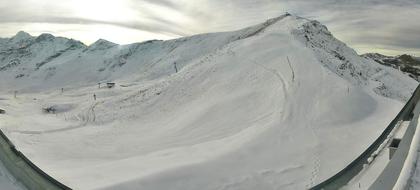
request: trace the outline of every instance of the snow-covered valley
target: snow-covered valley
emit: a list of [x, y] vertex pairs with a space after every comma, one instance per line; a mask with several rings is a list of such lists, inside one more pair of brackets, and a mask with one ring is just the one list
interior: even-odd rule
[[[55, 37], [47, 34], [35, 38], [21, 31], [14, 38], [0, 39], [0, 108], [6, 110], [6, 115], [0, 115], [0, 127], [22, 152], [41, 168], [60, 181], [75, 189], [178, 189], [183, 190], [212, 189], [303, 189], [311, 187], [342, 169], [370, 145], [401, 109], [419, 83], [402, 73], [358, 56], [356, 52], [332, 36], [326, 27], [317, 22], [287, 14], [252, 27], [232, 32], [205, 34], [166, 41], [151, 41], [127, 45], [117, 45], [102, 39], [88, 47], [78, 41]], [[116, 82], [114, 89], [105, 87], [105, 82]], [[54, 113], [44, 113], [43, 108], [54, 107]]]

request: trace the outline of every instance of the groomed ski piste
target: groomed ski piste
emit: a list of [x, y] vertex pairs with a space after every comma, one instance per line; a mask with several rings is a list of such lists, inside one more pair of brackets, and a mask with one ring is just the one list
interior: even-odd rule
[[[23, 32], [11, 38], [0, 39], [0, 108], [6, 110], [6, 114], [0, 116], [0, 127], [22, 153], [49, 175], [73, 189], [177, 189], [181, 190], [210, 189], [307, 189], [332, 176], [350, 163], [374, 141], [397, 114], [411, 95], [418, 83], [397, 70], [383, 66], [358, 56], [356, 52], [332, 36], [325, 26], [318, 22], [287, 14], [261, 24], [237, 31], [199, 35], [166, 41], [151, 41], [127, 45], [119, 45], [101, 40], [88, 47], [77, 41], [45, 34], [35, 38]], [[3, 176], [0, 187], [17, 183]], [[115, 82], [115, 88], [105, 88], [105, 82]], [[54, 113], [45, 113], [42, 108], [54, 108]]]

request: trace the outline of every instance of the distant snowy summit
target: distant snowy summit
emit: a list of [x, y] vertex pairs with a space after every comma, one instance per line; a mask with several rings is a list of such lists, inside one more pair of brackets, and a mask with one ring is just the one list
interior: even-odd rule
[[[263, 34], [282, 35], [285, 31], [294, 39], [295, 43], [301, 43], [312, 52], [321, 65], [328, 68], [334, 73], [353, 84], [363, 86], [371, 86], [371, 81], [375, 81], [374, 90], [383, 95], [405, 100], [411, 95], [401, 90], [394, 82], [402, 85], [406, 83], [399, 80], [405, 80], [376, 63], [365, 59], [357, 55], [355, 51], [334, 37], [326, 27], [317, 21], [307, 19], [287, 13], [278, 17], [270, 19], [263, 23], [237, 31], [196, 35], [194, 36], [165, 41], [154, 40], [145, 42], [125, 45], [120, 45], [101, 39], [88, 46], [76, 40], [45, 34], [35, 37], [23, 32], [18, 32], [13, 38], [0, 38], [0, 85], [11, 88], [31, 90], [36, 89], [58, 88], [62, 86], [95, 84], [101, 81], [109, 81], [125, 77], [134, 76], [144, 79], [155, 79], [173, 75], [175, 62], [178, 70], [192, 64], [206, 56], [212, 55], [232, 44], [245, 43], [248, 39], [257, 38]], [[262, 41], [259, 49], [280, 45]], [[279, 53], [287, 50], [279, 48]]]
[[91, 51], [102, 50], [110, 49], [111, 48], [118, 45], [118, 44], [102, 39], [99, 39], [88, 47], [87, 50]]
[[10, 41], [13, 43], [17, 43], [27, 40], [33, 39], [33, 38], [30, 34], [23, 31], [19, 31], [16, 35], [11, 38]]
[[418, 81], [420, 81], [420, 58], [405, 54], [397, 56], [388, 56], [377, 53], [366, 53], [368, 54], [363, 54], [362, 57], [373, 60], [378, 63], [387, 66], [397, 69], [407, 74], [412, 78]]

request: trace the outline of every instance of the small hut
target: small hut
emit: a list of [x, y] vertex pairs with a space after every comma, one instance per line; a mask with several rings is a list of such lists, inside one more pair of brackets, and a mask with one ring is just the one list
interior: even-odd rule
[[115, 87], [115, 83], [114, 83], [108, 82], [110, 83], [106, 83], [106, 84], [108, 88], [112, 88]]
[[0, 110], [0, 114], [5, 114], [7, 112], [5, 110], [1, 109]]

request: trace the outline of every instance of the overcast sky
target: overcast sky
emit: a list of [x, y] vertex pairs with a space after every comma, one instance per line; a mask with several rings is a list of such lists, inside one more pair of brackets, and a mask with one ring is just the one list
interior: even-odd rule
[[22, 30], [34, 35], [38, 35], [42, 33], [51, 33], [55, 35], [68, 37], [80, 40], [87, 44], [92, 43], [100, 38], [106, 39], [117, 43], [124, 44], [152, 39], [168, 39], [202, 33], [239, 29], [254, 24], [262, 22], [269, 18], [278, 16], [287, 11], [300, 16], [318, 20], [327, 26], [335, 36], [357, 50], [359, 53], [372, 52], [378, 52], [393, 55], [397, 54], [408, 53], [420, 56], [420, 0], [0, 0], [0, 37], [9, 37]]

